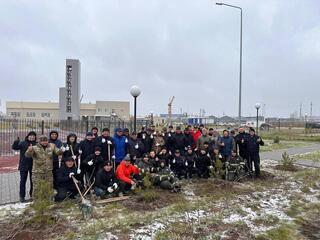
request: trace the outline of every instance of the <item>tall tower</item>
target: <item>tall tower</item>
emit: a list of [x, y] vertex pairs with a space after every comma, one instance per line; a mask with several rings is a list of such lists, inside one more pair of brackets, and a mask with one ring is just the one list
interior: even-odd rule
[[65, 120], [69, 119], [72, 120], [76, 120], [80, 119], [80, 83], [81, 65], [79, 59], [66, 59], [66, 74], [65, 87], [59, 89], [59, 101], [60, 119]]

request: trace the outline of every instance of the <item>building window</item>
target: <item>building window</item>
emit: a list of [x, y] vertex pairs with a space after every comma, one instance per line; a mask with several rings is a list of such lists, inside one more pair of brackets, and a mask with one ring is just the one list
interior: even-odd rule
[[49, 118], [50, 117], [50, 113], [41, 113], [41, 117], [48, 117]]
[[35, 112], [26, 112], [26, 117], [33, 117], [33, 119], [36, 115]]
[[14, 117], [20, 117], [21, 115], [21, 113], [19, 112], [11, 112], [11, 116]]
[[101, 110], [102, 109], [98, 108], [98, 112], [101, 112]]

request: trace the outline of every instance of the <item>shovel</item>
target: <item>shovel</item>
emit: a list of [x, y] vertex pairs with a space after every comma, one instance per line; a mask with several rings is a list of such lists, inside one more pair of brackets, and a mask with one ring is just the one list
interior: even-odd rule
[[81, 198], [81, 202], [80, 206], [82, 213], [84, 219], [87, 219], [92, 217], [92, 205], [90, 201], [85, 199], [82, 193], [81, 192], [77, 182], [74, 176], [72, 176], [73, 181], [78, 191]]

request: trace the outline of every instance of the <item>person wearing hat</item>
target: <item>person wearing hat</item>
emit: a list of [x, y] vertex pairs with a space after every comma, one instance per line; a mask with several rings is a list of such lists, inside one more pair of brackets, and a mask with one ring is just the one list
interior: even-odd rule
[[115, 131], [113, 139], [114, 140], [115, 158], [115, 163], [116, 167], [118, 166], [123, 159], [127, 154], [128, 150], [128, 141], [127, 137], [123, 135], [123, 130], [120, 128], [116, 128]]
[[92, 132], [87, 132], [86, 135], [85, 139], [80, 142], [79, 145], [79, 150], [80, 162], [81, 160], [80, 166], [81, 172], [84, 172], [86, 170], [83, 168], [86, 168], [84, 162], [85, 164], [85, 160], [89, 155], [94, 153], [95, 145], [93, 138], [93, 136]]
[[260, 146], [262, 146], [265, 144], [264, 143], [260, 136], [256, 135], [254, 128], [250, 128], [249, 135], [246, 139], [246, 140], [248, 163], [250, 171], [252, 171], [252, 165], [254, 165], [255, 172], [255, 176], [258, 177], [260, 177], [260, 155], [259, 157]]
[[83, 190], [83, 187], [79, 181], [81, 176], [77, 174], [77, 169], [75, 166], [75, 161], [71, 156], [64, 159], [65, 165], [58, 169], [57, 174], [57, 193], [55, 196], [55, 200], [56, 202], [60, 202], [67, 198], [69, 198], [74, 199], [75, 197], [78, 193], [78, 191], [72, 178], [73, 176], [77, 180], [80, 190]]
[[102, 135], [95, 139], [95, 147], [97, 146], [101, 148], [101, 155], [105, 161], [109, 160], [109, 161], [113, 162], [115, 157], [114, 156], [114, 150], [115, 146], [114, 139], [110, 136], [110, 132], [109, 128], [103, 128], [103, 129], [101, 134]]
[[137, 185], [136, 182], [142, 179], [139, 175], [139, 169], [135, 166], [131, 164], [131, 160], [129, 155], [127, 155], [121, 162], [119, 166], [117, 167], [116, 172], [117, 179], [119, 180], [120, 194], [119, 192], [120, 197], [124, 193], [126, 193], [136, 188]]
[[153, 168], [153, 164], [150, 162], [149, 155], [146, 153], [144, 153], [142, 158], [138, 161], [136, 165], [139, 169], [143, 176], [144, 175], [147, 173], [150, 173], [152, 168]]
[[133, 163], [137, 162], [135, 161], [140, 159], [145, 151], [144, 146], [141, 140], [137, 138], [137, 134], [134, 132], [132, 132], [128, 143], [128, 152], [130, 156], [133, 161], [132, 163]]
[[218, 144], [220, 148], [220, 152], [223, 158], [223, 161], [229, 161], [230, 158], [233, 151], [236, 152], [236, 148], [235, 141], [229, 134], [229, 132], [228, 130], [224, 130], [223, 132], [223, 136], [218, 139]]
[[128, 140], [130, 137], [130, 132], [128, 128], [124, 128], [123, 131], [123, 136], [125, 136]]
[[181, 130], [181, 128], [182, 127], [178, 126], [176, 127], [176, 131], [173, 137], [173, 142], [174, 150], [179, 150], [180, 154], [183, 155], [184, 155], [185, 147], [185, 139], [184, 135]]
[[[62, 145], [61, 149], [63, 152], [63, 158], [65, 159], [69, 157], [71, 157], [75, 160], [76, 160], [79, 154], [78, 149], [79, 151], [79, 147], [77, 142], [77, 138], [76, 134], [72, 133], [70, 133], [67, 137], [67, 141]], [[76, 162], [75, 163], [76, 165]]]
[[103, 167], [105, 161], [101, 155], [101, 148], [98, 146], [96, 146], [93, 154], [90, 154], [84, 161], [84, 173], [86, 178], [86, 182], [90, 185], [90, 183], [92, 183], [95, 177], [97, 172]]
[[189, 178], [191, 179], [195, 170], [195, 164], [197, 159], [197, 155], [194, 152], [191, 146], [188, 146], [187, 149], [187, 153], [185, 157], [186, 172], [185, 177], [186, 179]]
[[204, 148], [202, 148], [201, 150], [200, 148], [199, 154], [197, 158], [196, 163], [197, 174], [199, 178], [209, 178], [210, 176], [210, 171], [211, 161], [209, 156], [208, 155], [208, 154]]
[[33, 168], [32, 172], [33, 176], [34, 194], [33, 194], [35, 201], [37, 201], [40, 193], [44, 193], [42, 192], [45, 191], [45, 196], [41, 196], [51, 201], [53, 194], [53, 171], [52, 156], [57, 155], [55, 156], [62, 155], [62, 151], [54, 144], [48, 142], [48, 138], [44, 135], [39, 137], [39, 142], [34, 147], [31, 143], [24, 155], [29, 158], [33, 158]]
[[91, 130], [92, 134], [93, 134], [93, 138], [94, 140], [98, 138], [98, 128], [94, 126]]
[[29, 195], [31, 199], [33, 191], [32, 176], [32, 172], [33, 160], [32, 158], [28, 158], [24, 155], [30, 145], [36, 145], [36, 134], [33, 130], [27, 134], [27, 135], [24, 140], [25, 141], [20, 141], [19, 137], [13, 142], [12, 149], [20, 152], [19, 166], [18, 169], [20, 173], [20, 185], [19, 192], [20, 202], [25, 202], [26, 190], [26, 184], [28, 176], [29, 175], [30, 184]]
[[185, 176], [185, 172], [186, 168], [185, 164], [185, 160], [181, 155], [180, 150], [176, 149], [175, 152], [170, 164], [171, 171], [172, 170], [175, 174], [177, 178], [178, 176], [178, 179], [181, 179], [183, 175], [184, 176]]
[[151, 180], [151, 181], [153, 184], [154, 185], [161, 187], [159, 188], [170, 190], [174, 192], [178, 192], [181, 188], [179, 183], [178, 185], [178, 180], [175, 176], [173, 172], [171, 171], [169, 167], [167, 167], [165, 161], [161, 160], [160, 163], [159, 167], [156, 172], [156, 173], [152, 175]]
[[115, 196], [118, 194], [119, 190], [118, 180], [116, 177], [111, 161], [105, 161], [102, 168], [98, 170], [98, 171], [95, 178], [95, 184], [94, 191], [96, 195], [97, 196], [103, 199], [103, 198]]

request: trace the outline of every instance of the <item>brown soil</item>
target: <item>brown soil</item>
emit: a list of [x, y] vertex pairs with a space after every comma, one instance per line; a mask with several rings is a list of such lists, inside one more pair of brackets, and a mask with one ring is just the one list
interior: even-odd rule
[[308, 237], [306, 238], [312, 240], [316, 240], [320, 239], [320, 219], [316, 219], [312, 221], [307, 221], [303, 223], [300, 229], [302, 235]]
[[298, 167], [293, 165], [287, 166], [281, 165], [277, 165], [273, 168], [277, 170], [286, 171], [295, 172], [300, 170], [302, 169]]

